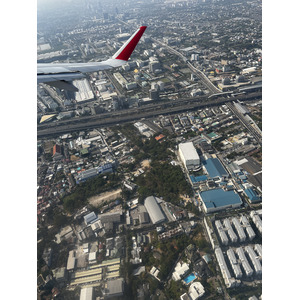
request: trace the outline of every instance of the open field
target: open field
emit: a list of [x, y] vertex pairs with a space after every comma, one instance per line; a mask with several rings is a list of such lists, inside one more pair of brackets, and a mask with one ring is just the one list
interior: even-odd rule
[[106, 201], [108, 202], [114, 200], [122, 196], [121, 195], [122, 190], [120, 189], [116, 189], [118, 190], [115, 190], [103, 193], [100, 194], [89, 198], [88, 201], [89, 204], [95, 207], [99, 206], [100, 205], [104, 202]]

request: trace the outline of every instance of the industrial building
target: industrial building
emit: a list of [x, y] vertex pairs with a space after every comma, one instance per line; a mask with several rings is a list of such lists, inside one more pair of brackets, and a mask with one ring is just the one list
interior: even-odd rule
[[107, 281], [106, 287], [104, 293], [104, 299], [108, 299], [122, 296], [124, 291], [124, 279], [122, 278], [118, 278], [120, 279], [111, 280]]
[[243, 274], [242, 273], [239, 263], [238, 263], [235, 255], [233, 249], [231, 249], [231, 248], [227, 250], [227, 255], [228, 257], [233, 270], [236, 278], [238, 279], [242, 277]]
[[240, 242], [244, 242], [246, 239], [246, 235], [243, 229], [243, 228], [238, 220], [234, 217], [233, 219], [232, 217], [232, 222], [234, 225], [238, 234], [240, 241]]
[[229, 219], [225, 219], [224, 218], [223, 223], [226, 229], [230, 239], [232, 243], [236, 243], [238, 239], [237, 236], [233, 230], [230, 222]]
[[243, 250], [241, 246], [240, 248], [237, 248], [236, 250], [237, 256], [238, 254], [239, 259], [241, 262], [246, 275], [247, 277], [252, 276], [253, 272], [253, 270], [250, 266], [247, 259], [246, 258]]
[[82, 288], [80, 294], [80, 300], [94, 300], [94, 292], [93, 287], [84, 287], [86, 288]]
[[233, 190], [229, 191], [225, 191], [221, 188], [217, 189], [215, 189], [204, 191], [199, 193], [200, 198], [204, 206], [205, 213], [209, 213], [230, 208], [237, 208], [241, 206], [242, 205], [242, 201], [239, 196], [239, 195], [234, 192]]
[[78, 90], [79, 91], [75, 92], [75, 100], [78, 102], [82, 102], [92, 100], [94, 99], [94, 94], [92, 89], [87, 79], [85, 77], [85, 79], [73, 81], [74, 86], [78, 88]]
[[178, 153], [181, 160], [185, 166], [187, 170], [192, 170], [198, 168], [200, 165], [200, 158], [192, 142], [186, 142], [188, 143], [183, 143], [179, 144], [179, 149]]
[[252, 203], [256, 203], [261, 201], [261, 199], [257, 193], [251, 188], [247, 188], [249, 189], [245, 189], [244, 192], [249, 199], [250, 202]]
[[245, 250], [248, 254], [250, 259], [251, 259], [253, 265], [256, 273], [258, 275], [262, 274], [262, 267], [258, 257], [257, 256], [254, 251], [252, 247], [248, 246], [247, 247], [246, 245]]
[[150, 217], [151, 221], [153, 224], [157, 224], [162, 222], [166, 220], [165, 216], [164, 216], [160, 207], [158, 203], [157, 202], [156, 197], [152, 196], [150, 196], [146, 198], [144, 202], [144, 205]]
[[109, 173], [113, 172], [113, 164], [109, 163], [107, 163], [103, 165], [98, 167], [83, 171], [78, 174], [76, 179], [76, 183], [79, 184], [86, 181], [87, 180], [95, 177], [101, 174]]
[[215, 249], [215, 254], [221, 271], [226, 287], [228, 288], [232, 287], [236, 285], [236, 281], [231, 275], [226, 264], [222, 251], [219, 247]]
[[86, 225], [87, 225], [96, 221], [97, 219], [98, 221], [98, 219], [97, 215], [93, 212], [89, 213], [88, 215], [84, 216], [84, 221]]
[[240, 221], [243, 225], [246, 230], [248, 236], [250, 240], [254, 240], [253, 239], [256, 235], [249, 222], [247, 218], [245, 217], [247, 216], [242, 216], [240, 219]]
[[229, 175], [227, 171], [224, 168], [219, 159], [215, 158], [208, 158], [208, 159], [203, 161], [203, 165], [208, 174], [210, 178], [215, 179], [220, 179], [224, 177], [226, 177], [226, 179]]
[[215, 226], [217, 229], [219, 236], [221, 240], [222, 244], [227, 245], [228, 243], [228, 238], [220, 221], [218, 220], [215, 221]]

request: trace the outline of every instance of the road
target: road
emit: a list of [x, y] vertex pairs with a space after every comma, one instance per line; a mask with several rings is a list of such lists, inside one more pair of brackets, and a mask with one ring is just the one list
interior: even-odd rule
[[[37, 137], [40, 138], [50, 136], [55, 136], [76, 131], [84, 130], [88, 130], [100, 127], [104, 127], [118, 124], [140, 120], [142, 118], [150, 119], [156, 116], [163, 115], [169, 115], [176, 114], [181, 112], [214, 106], [218, 106], [238, 99], [234, 97], [226, 98], [219, 98], [207, 101], [207, 95], [195, 98], [183, 99], [165, 102], [160, 102], [142, 107], [95, 115], [83, 117], [79, 117], [46, 124], [41, 124], [37, 126]], [[261, 98], [261, 93], [253, 93], [239, 97], [239, 101], [244, 100], [244, 101], [254, 99]], [[253, 131], [255, 130], [251, 127]]]
[[239, 112], [232, 103], [226, 103], [227, 107], [232, 111], [244, 126], [253, 136], [261, 146], [262, 144], [262, 136], [260, 130], [257, 130], [257, 128], [251, 124], [249, 122], [244, 116], [244, 115]]

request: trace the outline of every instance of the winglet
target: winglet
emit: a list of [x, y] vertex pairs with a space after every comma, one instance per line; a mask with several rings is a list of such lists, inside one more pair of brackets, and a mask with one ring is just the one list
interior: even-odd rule
[[115, 59], [127, 61], [131, 55], [136, 46], [147, 27], [148, 26], [141, 26], [127, 41], [113, 56], [112, 58]]

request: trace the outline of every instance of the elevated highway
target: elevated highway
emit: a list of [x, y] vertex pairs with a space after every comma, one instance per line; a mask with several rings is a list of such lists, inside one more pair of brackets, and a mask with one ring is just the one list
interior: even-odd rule
[[41, 138], [61, 135], [67, 133], [83, 130], [90, 130], [95, 128], [111, 126], [113, 125], [137, 121], [143, 118], [148, 119], [161, 115], [170, 115], [186, 111], [190, 111], [202, 108], [221, 105], [237, 100], [244, 101], [257, 99], [261, 99], [261, 93], [253, 93], [237, 97], [219, 97], [215, 99], [207, 100], [207, 96], [203, 96], [195, 98], [182, 99], [174, 101], [161, 102], [141, 107], [130, 109], [96, 115], [74, 118], [46, 124], [37, 125], [37, 137]]

